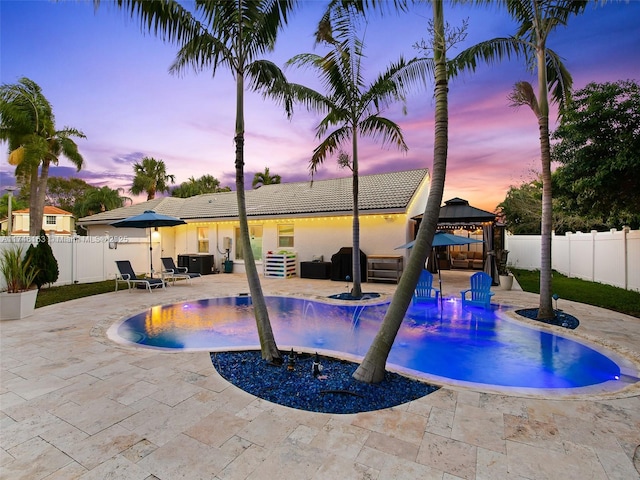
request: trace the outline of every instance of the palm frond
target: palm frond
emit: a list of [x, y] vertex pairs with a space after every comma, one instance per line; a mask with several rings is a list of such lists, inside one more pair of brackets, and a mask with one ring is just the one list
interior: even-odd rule
[[317, 138], [321, 138], [329, 129], [330, 127], [339, 126], [347, 128], [351, 128], [350, 119], [350, 111], [337, 108], [332, 108], [320, 122], [316, 128], [316, 134]]
[[[193, 14], [176, 1], [172, 0], [116, 0], [115, 4], [121, 9], [129, 12], [130, 16], [139, 18], [141, 31], [152, 33], [170, 42], [177, 43], [182, 43], [195, 36], [201, 31], [202, 25], [194, 18]], [[94, 0], [94, 7], [98, 8], [102, 2], [98, 0]]]
[[396, 83], [399, 92], [404, 96], [411, 90], [418, 86], [427, 88], [430, 79], [435, 78], [435, 61], [431, 58], [414, 58], [407, 62], [403, 67], [399, 69], [390, 77], [392, 81]]
[[249, 79], [251, 89], [262, 92], [263, 96], [272, 98], [278, 103], [283, 105], [289, 118], [293, 112], [293, 99], [291, 90], [284, 74], [280, 68], [273, 62], [266, 60], [256, 60], [249, 65], [247, 69], [247, 75]]
[[336, 152], [345, 140], [350, 139], [351, 131], [348, 127], [344, 126], [335, 130], [329, 135], [315, 148], [310, 161], [310, 170], [313, 175], [316, 172], [319, 165], [323, 163], [326, 158]]
[[523, 81], [515, 83], [513, 90], [508, 96], [508, 100], [511, 102], [509, 106], [515, 107], [519, 107], [523, 105], [529, 106], [537, 118], [540, 114], [540, 109], [533, 87], [529, 82]]
[[573, 85], [573, 80], [570, 73], [556, 53], [550, 49], [546, 49], [546, 59], [547, 81], [548, 87], [551, 94], [552, 101], [559, 105], [559, 116], [564, 109], [566, 103], [570, 97]]
[[190, 67], [196, 72], [200, 72], [210, 69], [214, 76], [219, 66], [225, 66], [234, 72], [238, 67], [237, 59], [234, 55], [232, 50], [223, 41], [208, 33], [202, 33], [185, 42], [179, 50], [174, 61], [168, 70], [172, 73], [179, 73], [183, 72]]
[[408, 151], [408, 147], [404, 140], [401, 129], [397, 124], [389, 119], [375, 115], [371, 115], [360, 122], [359, 126], [360, 132], [363, 136], [370, 136], [375, 139], [380, 139], [383, 145], [392, 145], [403, 151]]
[[504, 58], [509, 59], [516, 57], [525, 55], [527, 51], [532, 49], [532, 45], [527, 42], [514, 37], [501, 37], [481, 42], [465, 50], [459, 54], [450, 62], [455, 71], [475, 71], [480, 61], [490, 64], [495, 64]]
[[80, 171], [83, 165], [84, 160], [82, 156], [79, 152], [78, 145], [74, 141], [67, 137], [59, 137], [59, 140], [61, 153], [75, 165], [78, 171]]
[[[369, 11], [377, 11], [384, 14], [388, 11], [393, 12], [402, 12], [406, 11], [410, 2], [407, 0], [395, 0], [391, 1], [385, 0], [331, 0], [328, 4], [320, 20], [315, 34], [316, 40], [319, 43], [322, 37], [331, 33], [332, 27], [332, 18], [347, 13], [353, 16], [359, 16], [366, 20]], [[341, 10], [347, 12], [340, 12]]]
[[303, 105], [308, 110], [315, 111], [321, 114], [324, 114], [329, 111], [337, 109], [337, 106], [333, 103], [331, 99], [312, 89], [303, 85], [297, 84], [288, 84], [289, 94], [294, 101]]
[[[388, 66], [387, 70], [379, 75], [362, 95], [361, 104], [364, 107], [372, 104], [376, 111], [386, 108], [393, 102], [400, 101], [404, 102], [405, 96], [409, 90], [408, 86], [404, 82], [403, 71], [406, 75], [410, 72], [405, 72], [409, 64], [402, 58]], [[422, 80], [427, 81], [423, 76]]]

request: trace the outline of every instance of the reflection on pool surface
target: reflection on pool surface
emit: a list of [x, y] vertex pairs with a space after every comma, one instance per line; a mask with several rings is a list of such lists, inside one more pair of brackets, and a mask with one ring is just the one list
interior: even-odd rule
[[[619, 379], [620, 367], [605, 355], [577, 341], [524, 325], [499, 315], [501, 307], [491, 309], [463, 308], [457, 300], [447, 300], [441, 308], [425, 305], [414, 305], [409, 308], [388, 359], [388, 367], [429, 378], [500, 386], [542, 389], [560, 389], [590, 386]], [[223, 297], [154, 307], [112, 327], [110, 334], [129, 342], [156, 348], [219, 351], [260, 348], [250, 297]], [[281, 350], [293, 347], [308, 351], [343, 354], [357, 358], [363, 358], [377, 331], [389, 303], [366, 305], [339, 305], [298, 298], [266, 297], [275, 338]]]

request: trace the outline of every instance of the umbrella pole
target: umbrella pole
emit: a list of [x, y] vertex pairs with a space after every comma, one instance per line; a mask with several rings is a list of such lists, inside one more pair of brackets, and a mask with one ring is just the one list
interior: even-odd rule
[[440, 296], [441, 309], [442, 308], [443, 300], [442, 282], [441, 275], [441, 269], [439, 265], [439, 260], [436, 264], [438, 273], [439, 282]]
[[149, 230], [149, 241], [150, 261], [150, 277], [153, 278], [153, 269], [152, 250], [152, 231], [150, 227]]

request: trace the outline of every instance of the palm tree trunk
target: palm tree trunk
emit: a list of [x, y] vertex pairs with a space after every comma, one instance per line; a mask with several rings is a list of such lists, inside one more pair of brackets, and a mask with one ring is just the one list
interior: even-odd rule
[[361, 284], [362, 280], [361, 275], [360, 246], [359, 198], [358, 156], [357, 139], [358, 131], [355, 125], [353, 129], [352, 152], [353, 156], [352, 169], [353, 208], [352, 244], [352, 271], [353, 281], [352, 296], [358, 298], [362, 297], [362, 289]]
[[539, 125], [541, 154], [542, 182], [543, 189], [542, 194], [541, 229], [541, 250], [540, 289], [538, 319], [550, 319], [554, 317], [552, 302], [552, 235], [553, 219], [551, 173], [548, 90], [547, 82], [545, 46], [544, 41], [539, 40], [537, 52], [539, 93], [539, 105], [540, 111], [538, 121]]
[[399, 282], [398, 286], [378, 332], [364, 359], [353, 375], [355, 379], [369, 383], [378, 383], [384, 379], [386, 361], [410, 303], [421, 272], [431, 248], [438, 221], [440, 207], [444, 190], [448, 145], [448, 82], [446, 70], [446, 46], [444, 42], [444, 18], [442, 0], [434, 0], [432, 3], [434, 22], [435, 96], [436, 100], [433, 174], [431, 178], [430, 189], [422, 223], [421, 224], [405, 270]]
[[30, 213], [29, 230], [31, 236], [38, 236], [43, 227], [44, 207], [46, 196], [48, 177], [50, 161], [47, 159], [43, 159], [40, 171], [40, 175], [38, 179], [38, 167], [35, 167], [32, 172], [31, 183]]
[[244, 181], [244, 73], [239, 71], [237, 75], [237, 99], [236, 124], [234, 140], [236, 144], [236, 156], [235, 161], [237, 198], [241, 240], [243, 248], [245, 267], [260, 342], [262, 358], [267, 362], [278, 363], [282, 361], [275, 339], [270, 322], [267, 308], [251, 246], [246, 208]]
[[31, 168], [30, 177], [30, 182], [29, 186], [30, 190], [29, 207], [29, 235], [34, 236], [38, 235], [42, 222], [39, 226], [37, 222], [39, 208], [37, 200], [38, 195], [38, 167], [37, 165]]

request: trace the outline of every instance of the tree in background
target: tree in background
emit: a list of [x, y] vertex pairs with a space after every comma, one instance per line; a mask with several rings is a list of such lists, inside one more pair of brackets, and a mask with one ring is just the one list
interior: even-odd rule
[[542, 182], [538, 179], [515, 186], [510, 186], [505, 198], [497, 207], [498, 215], [502, 217], [508, 231], [513, 234], [528, 235], [539, 235], [540, 231], [542, 196]]
[[75, 207], [89, 190], [96, 188], [81, 179], [72, 177], [67, 179], [62, 177], [50, 177], [47, 185], [46, 204], [54, 206], [73, 213]]
[[[326, 23], [322, 24], [316, 34], [317, 41], [330, 48], [329, 52], [323, 56], [311, 53], [296, 55], [286, 63], [300, 67], [313, 67], [328, 92], [323, 94], [303, 85], [290, 85], [293, 97], [309, 109], [325, 115], [316, 128], [316, 136], [322, 141], [314, 150], [310, 160], [310, 170], [313, 175], [328, 156], [338, 152], [342, 145], [350, 143], [351, 153], [347, 162], [345, 155], [341, 155], [343, 165], [348, 165], [352, 172], [353, 218], [352, 263], [352, 296], [358, 298], [362, 297], [360, 253], [359, 192], [359, 164], [358, 141], [361, 136], [369, 136], [398, 147], [402, 151], [408, 150], [399, 126], [391, 120], [380, 115], [382, 109], [394, 101], [404, 100], [399, 87], [392, 79], [407, 63], [402, 59], [392, 64], [369, 85], [365, 84], [362, 63], [364, 57], [362, 40], [357, 37], [357, 17], [351, 8], [336, 7]], [[335, 127], [326, 137], [328, 129]]]
[[[12, 212], [15, 212], [17, 210], [24, 209], [28, 208], [28, 201], [12, 195]], [[9, 194], [7, 193], [0, 197], [0, 218], [8, 218], [8, 202]], [[4, 236], [8, 234], [7, 230], [0, 231], [0, 236]]]
[[[499, 204], [497, 208], [509, 232], [518, 235], [540, 235], [541, 224], [542, 183], [539, 177], [534, 181], [525, 182], [518, 186], [511, 186], [504, 200]], [[601, 230], [608, 228], [598, 218], [588, 214], [580, 214], [571, 208], [571, 202], [567, 201], [561, 189], [557, 186], [558, 170], [552, 174], [552, 180], [554, 193], [553, 206], [553, 229], [557, 235], [563, 235], [567, 232]]]
[[125, 206], [127, 202], [132, 203], [132, 199], [123, 195], [125, 190], [123, 188], [113, 189], [107, 186], [104, 186], [99, 188], [93, 187], [78, 201], [74, 207], [74, 212], [78, 217], [82, 217], [99, 213], [111, 210]]
[[46, 284], [54, 283], [58, 278], [59, 274], [59, 270], [57, 261], [48, 242], [48, 238], [44, 230], [41, 229], [38, 238], [38, 242], [35, 247], [30, 244], [25, 256], [25, 260], [29, 259], [31, 265], [37, 269], [37, 273], [34, 282], [39, 289]]
[[538, 123], [541, 155], [542, 201], [540, 289], [538, 319], [552, 319], [555, 315], [552, 304], [551, 236], [553, 223], [551, 164], [549, 120], [549, 93], [553, 101], [559, 104], [561, 114], [569, 96], [572, 84], [572, 78], [558, 55], [547, 47], [548, 36], [559, 26], [565, 26], [571, 16], [582, 13], [588, 4], [587, 0], [502, 0], [510, 15], [519, 25], [515, 36], [498, 38], [482, 42], [465, 50], [454, 60], [460, 68], [476, 70], [478, 59], [491, 63], [513, 56], [523, 57], [528, 67], [537, 73], [538, 89], [537, 96], [532, 85], [525, 81], [517, 82], [510, 97], [513, 106], [528, 105], [535, 115]]
[[552, 159], [563, 164], [556, 172], [558, 185], [562, 195], [577, 214], [599, 217], [602, 224], [617, 228], [627, 225], [635, 229], [640, 228], [640, 86], [631, 80], [612, 83], [591, 83], [575, 93], [564, 109], [561, 123], [551, 137], [558, 142], [553, 145], [551, 152]]
[[23, 185], [29, 185], [29, 215], [30, 219], [29, 234], [36, 237], [42, 226], [50, 164], [58, 165], [60, 156], [65, 156], [80, 170], [83, 164], [83, 159], [72, 137], [85, 138], [84, 134], [77, 129], [66, 127], [61, 130], [56, 130], [55, 119], [51, 105], [42, 93], [41, 88], [33, 81], [24, 77], [15, 84], [5, 84], [0, 87], [0, 140], [8, 142], [10, 164], [16, 166], [15, 173], [18, 182]]
[[211, 175], [206, 174], [197, 179], [190, 177], [186, 182], [182, 182], [179, 186], [174, 188], [171, 193], [172, 197], [186, 198], [198, 195], [210, 193], [226, 192], [231, 191], [230, 187], [220, 187], [220, 181]]
[[281, 184], [281, 176], [277, 174], [271, 174], [269, 168], [266, 166], [264, 172], [256, 172], [253, 179], [252, 184], [252, 188], [259, 188], [260, 186], [272, 184]]
[[169, 193], [170, 189], [168, 183], [175, 183], [175, 176], [166, 173], [166, 166], [163, 160], [157, 160], [152, 157], [144, 157], [140, 162], [136, 162], [133, 166], [135, 176], [130, 191], [133, 195], [138, 195], [144, 192], [147, 192], [147, 201], [155, 198], [156, 193], [161, 192]]

